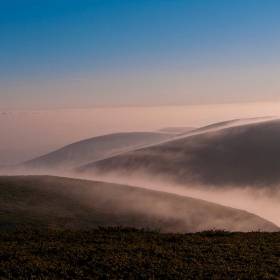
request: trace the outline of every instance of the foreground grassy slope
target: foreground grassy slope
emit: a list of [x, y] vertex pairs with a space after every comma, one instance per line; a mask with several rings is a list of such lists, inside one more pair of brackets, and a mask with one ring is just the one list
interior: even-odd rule
[[211, 231], [189, 234], [164, 234], [156, 232], [141, 231], [133, 229], [107, 228], [102, 228], [90, 231], [69, 231], [28, 229], [24, 231], [8, 232], [0, 232], [0, 279], [119, 279], [251, 279], [279, 279], [280, 271], [279, 259], [280, 255], [280, 233], [263, 233], [259, 232], [243, 233], [232, 233], [221, 231]]
[[66, 229], [91, 229], [100, 226], [125, 226], [141, 228], [161, 229], [165, 231], [178, 232], [191, 232], [215, 228], [236, 231], [250, 231], [254, 230], [271, 231], [276, 231], [280, 229], [274, 224], [253, 214], [233, 208], [227, 207], [197, 199], [156, 191], [121, 185], [73, 179], [47, 176], [2, 176], [0, 180], [0, 229], [14, 229], [18, 227], [48, 227]]
[[139, 149], [83, 166], [77, 169], [77, 173], [94, 174], [117, 174], [124, 177], [133, 176], [141, 176], [145, 175], [182, 185], [187, 184], [212, 185], [220, 187], [233, 186], [240, 188], [245, 186], [249, 186], [259, 188], [264, 187], [274, 190], [280, 183], [280, 119], [276, 120], [238, 126], [186, 137], [149, 147]]

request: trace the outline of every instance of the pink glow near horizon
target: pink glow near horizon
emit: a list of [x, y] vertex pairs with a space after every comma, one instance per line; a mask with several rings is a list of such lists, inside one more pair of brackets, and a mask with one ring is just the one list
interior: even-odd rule
[[219, 104], [215, 105], [203, 105], [159, 107], [135, 107], [113, 108], [99, 108], [79, 110], [43, 111], [11, 112], [0, 112], [0, 127], [1, 131], [0, 146], [0, 165], [5, 164], [12, 164], [39, 156], [45, 153], [50, 152], [63, 146], [77, 141], [101, 135], [119, 132], [144, 131], [156, 131], [164, 127], [177, 126], [199, 127], [222, 121], [234, 119], [270, 116], [277, 116], [280, 111], [280, 102], [268, 103]]

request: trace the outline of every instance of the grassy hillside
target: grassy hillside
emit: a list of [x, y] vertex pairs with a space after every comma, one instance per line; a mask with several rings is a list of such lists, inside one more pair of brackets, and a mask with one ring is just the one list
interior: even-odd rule
[[89, 229], [101, 226], [125, 226], [141, 228], [161, 229], [166, 232], [191, 232], [215, 228], [236, 231], [250, 231], [254, 230], [273, 231], [280, 230], [275, 224], [247, 212], [197, 199], [156, 191], [122, 185], [47, 176], [22, 176], [16, 177], [2, 176], [0, 180], [0, 229], [12, 229], [31, 226], [36, 227], [48, 227], [66, 229]]
[[0, 232], [0, 279], [7, 279], [251, 279], [279, 279], [280, 271], [279, 261], [280, 253], [280, 233], [263, 233], [259, 232], [243, 233], [231, 233], [223, 231], [211, 231], [189, 234], [165, 234], [143, 230], [112, 228], [101, 228], [90, 231], [74, 231], [44, 230], [29, 229], [24, 231], [6, 232]]
[[178, 184], [194, 184], [211, 185], [223, 187], [228, 186], [242, 187], [246, 186], [263, 187], [269, 187], [272, 191], [280, 182], [280, 120], [274, 120], [263, 122], [238, 126], [186, 137], [149, 147], [136, 150], [90, 164], [84, 166], [77, 169], [79, 173], [91, 174], [95, 173], [100, 174], [116, 173], [125, 177], [132, 176], [142, 176], [145, 174]]

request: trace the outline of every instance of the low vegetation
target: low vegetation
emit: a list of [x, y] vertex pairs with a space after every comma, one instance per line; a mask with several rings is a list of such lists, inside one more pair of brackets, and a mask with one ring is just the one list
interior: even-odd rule
[[[0, 180], [0, 279], [280, 279], [280, 233], [276, 225], [249, 213], [200, 200], [122, 185], [47, 176], [16, 176], [12, 177], [2, 176]], [[201, 231], [196, 228], [216, 225], [241, 226], [245, 230], [245, 225], [250, 226], [250, 222], [258, 228], [265, 227], [274, 232], [251, 231], [246, 233], [221, 230], [213, 230]], [[197, 230], [197, 233], [184, 233]]]
[[13, 231], [0, 231], [0, 279], [279, 279], [280, 271], [280, 232], [269, 233], [261, 232], [253, 232], [247, 233], [210, 230], [196, 233], [181, 234], [161, 233], [159, 231], [139, 230], [132, 228], [108, 227], [110, 228], [100, 228], [89, 231], [80, 231], [45, 229], [28, 229]]

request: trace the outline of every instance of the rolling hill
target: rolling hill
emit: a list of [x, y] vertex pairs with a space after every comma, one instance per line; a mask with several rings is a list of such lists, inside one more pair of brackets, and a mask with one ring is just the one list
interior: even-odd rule
[[47, 176], [0, 176], [0, 229], [12, 229], [31, 226], [36, 227], [48, 227], [66, 229], [90, 229], [99, 226], [120, 226], [142, 228], [159, 229], [172, 232], [192, 232], [215, 228], [233, 231], [250, 231], [254, 230], [271, 231], [278, 231], [279, 229], [275, 224], [248, 212], [192, 198], [146, 189], [108, 183]]
[[74, 168], [128, 152], [136, 149], [148, 147], [171, 141], [173, 140], [223, 129], [227, 127], [233, 127], [241, 124], [264, 121], [272, 118], [253, 118], [251, 119], [238, 119], [221, 122], [205, 126], [200, 128], [182, 127], [170, 127], [164, 128], [158, 132], [139, 132], [117, 133], [95, 137], [76, 142], [44, 155], [21, 163], [16, 165], [0, 166], [0, 175], [66, 175]]
[[144, 132], [132, 132], [130, 133], [117, 133], [95, 137], [73, 143], [50, 153], [19, 164], [18, 165], [3, 167], [2, 170], [2, 175], [9, 171], [17, 173], [25, 170], [27, 174], [37, 170], [50, 171], [64, 170], [91, 162], [98, 160], [129, 150], [149, 144], [158, 142], [172, 137], [172, 135], [164, 133]]
[[163, 133], [176, 134], [181, 134], [186, 133], [192, 131], [196, 129], [195, 127], [188, 127], [178, 126], [174, 126], [172, 127], [166, 127], [159, 130], [158, 131]]
[[189, 184], [211, 185], [220, 187], [231, 186], [238, 187], [251, 186], [260, 188], [263, 187], [268, 187], [272, 190], [276, 188], [280, 181], [280, 120], [278, 119], [226, 128], [184, 137], [148, 147], [138, 149], [105, 159], [91, 164], [85, 165], [76, 169], [77, 173], [82, 174], [113, 174], [126, 177], [142, 177], [147, 176], [182, 185]]

